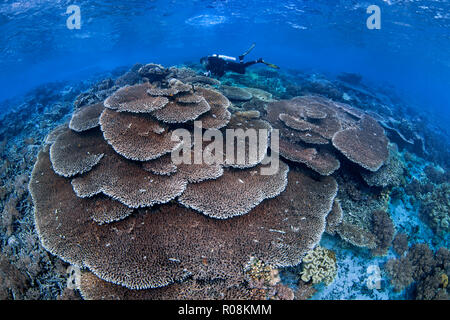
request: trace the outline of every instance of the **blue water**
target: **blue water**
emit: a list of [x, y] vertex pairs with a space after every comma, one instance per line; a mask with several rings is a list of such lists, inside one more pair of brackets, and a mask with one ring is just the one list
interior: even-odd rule
[[[355, 72], [362, 74], [365, 80], [393, 87], [409, 105], [421, 110], [431, 110], [442, 118], [450, 118], [448, 108], [450, 101], [450, 1], [398, 1], [394, 0], [350, 1], [274, 1], [264, 0], [184, 1], [178, 0], [132, 1], [83, 1], [7, 0], [0, 3], [0, 100], [21, 94], [37, 85], [54, 80], [82, 78], [91, 73], [119, 66], [152, 61], [167, 65], [179, 64], [188, 61], [198, 61], [198, 57], [215, 52], [238, 56], [254, 41], [257, 45], [250, 57], [263, 57], [283, 68], [310, 69], [328, 73]], [[81, 8], [81, 30], [69, 30], [65, 24], [69, 16], [65, 11], [73, 3]], [[370, 30], [365, 26], [369, 14], [365, 11], [369, 5], [378, 5], [381, 10], [381, 30]]]
[[[410, 111], [407, 121], [414, 122], [414, 118], [425, 113], [428, 119], [426, 132], [434, 132], [437, 137], [425, 137], [432, 156], [425, 160], [405, 160], [406, 164], [417, 163], [408, 167], [408, 184], [412, 177], [422, 180], [421, 172], [427, 164], [440, 165], [447, 171], [450, 162], [447, 156], [450, 143], [448, 124], [450, 118], [450, 0], [380, 0], [360, 1], [315, 0], [293, 1], [271, 0], [196, 0], [192, 1], [170, 0], [87, 1], [43, 0], [2, 0], [0, 4], [0, 116], [7, 113], [15, 105], [3, 101], [23, 96], [38, 86], [57, 81], [86, 82], [85, 86], [78, 87], [81, 91], [93, 84], [87, 81], [121, 66], [123, 71], [136, 63], [158, 63], [168, 67], [200, 62], [200, 57], [215, 53], [238, 57], [254, 42], [256, 46], [246, 59], [262, 58], [279, 66], [283, 75], [289, 74], [289, 70], [300, 70], [309, 75], [321, 74], [332, 80], [342, 72], [361, 74], [365, 87], [376, 93], [378, 88], [399, 98], [396, 105], [388, 106], [395, 113], [397, 107]], [[382, 268], [388, 259], [396, 256], [391, 249], [385, 257], [371, 257], [368, 251], [350, 249], [338, 237], [324, 236], [320, 245], [335, 250], [340, 268], [336, 281], [329, 287], [320, 289], [312, 299], [404, 299], [407, 294], [395, 292], [388, 285], [377, 291], [368, 292], [364, 287], [367, 267], [374, 264]], [[410, 204], [402, 189], [402, 198], [390, 203], [389, 213], [397, 229], [413, 236], [409, 243], [428, 243], [433, 250], [450, 245], [448, 234], [438, 238], [419, 216], [418, 207]], [[366, 10], [371, 4], [381, 8], [381, 30], [370, 30], [365, 23], [370, 15]], [[66, 11], [71, 4], [81, 9], [81, 29], [69, 29], [66, 23], [69, 16]], [[53, 126], [40, 119], [30, 120], [23, 116], [45, 134]], [[26, 132], [8, 141], [10, 149], [24, 143]], [[50, 115], [53, 106], [50, 102], [39, 111], [43, 116]], [[29, 122], [23, 126], [31, 131]]]

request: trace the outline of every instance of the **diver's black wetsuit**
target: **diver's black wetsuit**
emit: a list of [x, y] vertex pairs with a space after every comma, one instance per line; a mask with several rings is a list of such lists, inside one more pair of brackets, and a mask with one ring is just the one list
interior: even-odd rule
[[239, 62], [228, 61], [224, 59], [217, 56], [208, 56], [207, 59], [206, 70], [219, 77], [224, 76], [225, 72], [230, 71], [235, 72], [241, 74], [245, 74], [246, 69], [247, 67], [257, 63], [261, 63], [262, 59], [246, 62]]

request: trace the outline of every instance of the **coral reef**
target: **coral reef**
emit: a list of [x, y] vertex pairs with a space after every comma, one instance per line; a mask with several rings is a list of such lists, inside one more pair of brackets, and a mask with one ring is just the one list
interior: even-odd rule
[[389, 156], [384, 165], [380, 169], [375, 172], [367, 171], [362, 171], [361, 175], [365, 182], [370, 186], [374, 186], [386, 188], [387, 187], [395, 187], [403, 184], [404, 174], [404, 165], [400, 157], [397, 148], [393, 145], [389, 145]]
[[189, 279], [181, 283], [176, 283], [168, 287], [143, 290], [132, 290], [106, 282], [96, 277], [92, 273], [86, 272], [82, 273], [80, 285], [80, 290], [84, 298], [90, 300], [96, 299], [119, 300], [143, 300], [152, 299], [157, 300], [161, 299], [166, 300], [214, 299], [223, 300], [264, 300], [268, 299], [285, 300], [290, 300], [294, 299], [294, 291], [281, 283], [277, 270], [265, 265], [256, 258], [252, 257], [244, 269], [246, 281], [238, 285], [229, 285], [224, 280], [206, 281], [197, 281]]
[[374, 119], [368, 116], [363, 116], [360, 121], [358, 128], [351, 128], [340, 131], [335, 134], [332, 141], [334, 146], [340, 151], [349, 159], [354, 162], [371, 171], [376, 171], [384, 164], [388, 157], [388, 151], [387, 147], [388, 143], [388, 139], [384, 136], [384, 131]]
[[[295, 70], [277, 72], [256, 67], [244, 75], [227, 74], [219, 80], [203, 76], [197, 69], [137, 64], [127, 71], [122, 69], [79, 84], [50, 84], [30, 94], [0, 120], [4, 125], [0, 132], [1, 169], [0, 198], [0, 296], [5, 299], [79, 299], [78, 290], [85, 299], [308, 299], [315, 293], [327, 290], [336, 298], [346, 297], [448, 299], [449, 254], [446, 248], [435, 250], [437, 243], [444, 244], [448, 229], [448, 160], [437, 146], [438, 135], [422, 127], [427, 125], [403, 112], [396, 113], [390, 98], [364, 85], [357, 75], [343, 74], [336, 80]], [[271, 129], [280, 129], [280, 153], [284, 157], [277, 175], [265, 177], [259, 174], [263, 155], [237, 164], [234, 158], [223, 157], [224, 164], [174, 164], [170, 156], [172, 150], [186, 155], [185, 146], [198, 146], [192, 140], [170, 140], [175, 129], [195, 130], [216, 129], [223, 133], [228, 129]], [[383, 267], [397, 293], [390, 286], [369, 293], [366, 288], [351, 294], [336, 291], [349, 276], [354, 288], [360, 288], [355, 281], [365, 283], [363, 266], [373, 263], [381, 265], [393, 254], [388, 250], [391, 245], [398, 258], [389, 260]], [[415, 209], [437, 235], [430, 239], [431, 248], [417, 243], [428, 229], [423, 225], [411, 226]], [[318, 243], [325, 238], [334, 240], [336, 256]], [[269, 150], [270, 135], [257, 143], [264, 152]], [[404, 206], [406, 211], [402, 218], [395, 214], [396, 206]], [[34, 167], [29, 192], [27, 186], [33, 163]], [[295, 270], [296, 276], [287, 277], [285, 270]], [[439, 160], [439, 164], [427, 162], [416, 154], [431, 160]], [[205, 144], [198, 148], [205, 152], [209, 147]], [[247, 154], [250, 146], [245, 141], [244, 149]], [[399, 145], [387, 144], [387, 138]], [[393, 240], [395, 229], [401, 230]], [[408, 237], [413, 245], [408, 250]], [[351, 273], [360, 275], [352, 280]]]
[[[228, 277], [239, 277], [239, 259], [246, 258], [241, 249], [256, 254], [275, 265], [289, 265], [298, 263], [302, 252], [318, 241], [325, 227], [325, 217], [330, 210], [337, 187], [332, 180], [326, 179], [321, 183], [315, 183], [309, 178], [293, 171], [290, 175], [291, 184], [284, 193], [272, 200], [267, 200], [240, 219], [226, 220], [220, 229], [216, 229], [217, 221], [174, 205], [150, 211], [143, 210], [120, 222], [99, 226], [92, 222], [92, 213], [98, 210], [98, 206], [92, 206], [92, 199], [80, 199], [73, 193], [69, 181], [57, 176], [53, 172], [47, 155], [43, 151], [39, 156], [30, 187], [36, 206], [36, 223], [41, 241], [48, 250], [77, 265], [88, 267], [102, 278], [134, 288], [158, 287], [185, 277], [187, 272], [201, 278]], [[250, 238], [246, 237], [246, 230], [250, 224], [259, 235]], [[308, 198], [292, 203], [292, 194], [308, 194]], [[284, 211], [282, 215], [272, 215], [281, 208], [286, 208], [288, 204], [294, 206], [295, 211]], [[282, 252], [278, 252], [278, 245], [269, 250], [265, 244], [274, 241], [283, 247]], [[314, 202], [317, 210], [311, 210], [310, 203], [313, 193], [319, 198]], [[73, 216], [71, 207], [84, 208], [78, 212], [84, 216]], [[81, 249], [93, 245], [101, 250], [90, 252]], [[229, 251], [231, 240], [235, 241], [238, 251]], [[192, 247], [187, 250], [188, 236], [192, 238]], [[116, 256], [114, 266], [106, 263]], [[291, 229], [292, 219], [296, 219], [296, 228]], [[58, 200], [63, 195], [67, 199], [64, 203]], [[128, 251], [127, 257], [119, 254], [124, 250]], [[180, 231], [191, 225], [188, 233]], [[216, 250], [208, 250], [213, 242]], [[136, 252], [137, 256], [131, 254], [131, 248]], [[107, 203], [114, 200], [104, 199]], [[149, 247], [150, 243], [158, 248]], [[301, 188], [307, 188], [302, 193]], [[130, 278], [133, 273], [136, 277]]]
[[114, 82], [116, 86], [122, 87], [128, 85], [132, 85], [137, 84], [140, 80], [139, 70], [143, 67], [143, 65], [138, 63], [139, 64], [136, 64], [132, 67], [126, 72], [117, 78]]
[[208, 300], [212, 299], [217, 300], [260, 300], [265, 298], [265, 292], [253, 291], [242, 285], [235, 286], [229, 285], [225, 282], [220, 280], [211, 282], [197, 281], [190, 279], [180, 283], [176, 283], [167, 287], [142, 290], [133, 290], [102, 280], [89, 272], [83, 272], [81, 278], [80, 289], [82, 297], [87, 300], [191, 300]]
[[408, 247], [408, 236], [404, 233], [397, 233], [393, 241], [393, 248], [396, 254], [400, 256], [404, 256], [402, 255], [407, 251]]
[[128, 159], [140, 161], [147, 161], [158, 158], [179, 148], [183, 142], [172, 139], [172, 131], [168, 130], [167, 126], [146, 115], [139, 115], [128, 113], [120, 113], [107, 109], [102, 112], [99, 120], [104, 139], [112, 146], [117, 153]]
[[449, 300], [448, 277], [450, 273], [450, 251], [446, 248], [441, 248], [434, 253], [425, 243], [419, 243], [410, 247], [405, 256], [398, 259], [391, 259], [385, 264], [385, 269], [390, 278], [392, 283], [397, 291], [401, 291], [413, 283], [415, 284], [414, 293], [415, 298], [421, 300]]
[[449, 173], [441, 168], [437, 168], [431, 165], [427, 165], [423, 170], [427, 177], [432, 183], [437, 184], [441, 184], [450, 182], [450, 177]]
[[[162, 81], [170, 74], [170, 70], [166, 68], [161, 65], [152, 63], [150, 63], [140, 67], [137, 71], [140, 76], [144, 79], [144, 82], [147, 81], [149, 82]], [[138, 65], [137, 65], [130, 71], [136, 70]]]
[[276, 175], [269, 176], [265, 176], [254, 174], [261, 169], [258, 167], [240, 171], [230, 170], [226, 170], [220, 178], [214, 180], [210, 180], [195, 184], [190, 184], [179, 198], [180, 203], [188, 207], [199, 211], [210, 217], [225, 219], [247, 213], [265, 199], [276, 197], [285, 189], [287, 182], [287, 178], [288, 166], [281, 161], [280, 168]]
[[387, 262], [385, 266], [385, 270], [391, 279], [391, 283], [396, 291], [401, 291], [410, 285], [414, 281], [413, 276], [413, 268], [412, 263], [407, 257], [402, 257], [398, 259], [392, 259]]
[[384, 164], [388, 157], [388, 141], [381, 126], [370, 116], [360, 113], [356, 118], [350, 106], [339, 103], [317, 96], [306, 96], [269, 103], [267, 110], [267, 119], [273, 127], [280, 130], [280, 155], [292, 161], [303, 163], [310, 168], [323, 175], [329, 175], [341, 167], [335, 149], [338, 150], [350, 160], [371, 171], [376, 171]]
[[57, 174], [67, 177], [70, 177], [90, 171], [104, 156], [104, 150], [97, 147], [102, 144], [103, 139], [101, 133], [96, 130], [89, 131], [85, 133], [81, 134], [71, 130], [67, 129], [61, 132], [59, 128], [58, 131], [60, 133], [51, 145], [49, 152], [53, 168]]
[[97, 127], [99, 124], [99, 118], [104, 109], [103, 103], [99, 103], [91, 105], [82, 107], [74, 112], [71, 119], [69, 124], [69, 128], [75, 131], [80, 132], [88, 130]]
[[343, 217], [343, 213], [342, 208], [338, 199], [336, 198], [333, 204], [332, 211], [328, 214], [327, 219], [326, 232], [331, 235], [335, 235], [338, 227], [342, 222]]
[[[167, 140], [174, 128], [195, 129], [192, 120], [223, 113], [224, 119], [210, 125], [222, 128], [251, 128], [271, 130], [271, 126], [263, 120], [238, 116], [227, 116], [228, 100], [213, 90], [187, 85], [179, 80], [163, 77], [151, 82], [145, 82], [121, 88], [104, 101], [105, 108], [99, 117], [100, 128], [94, 127], [85, 131], [75, 132], [69, 128], [58, 128], [57, 137], [48, 139], [48, 145], [41, 150], [33, 170], [29, 187], [35, 208], [36, 229], [42, 244], [48, 251], [78, 267], [85, 267], [95, 275], [87, 274], [85, 283], [83, 274], [80, 286], [84, 298], [96, 297], [100, 294], [93, 286], [98, 286], [102, 296], [114, 297], [126, 295], [139, 297], [142, 292], [128, 293], [130, 289], [146, 289], [145, 297], [155, 296], [168, 297], [190, 292], [189, 298], [196, 297], [189, 288], [203, 287], [203, 297], [213, 297], [233, 295], [234, 290], [251, 297], [256, 291], [268, 298], [294, 298], [294, 292], [281, 284], [259, 285], [246, 280], [242, 271], [251, 256], [270, 268], [291, 266], [300, 263], [304, 254], [316, 246], [325, 230], [327, 214], [331, 211], [338, 188], [333, 177], [312, 178], [309, 172], [280, 162], [280, 167], [275, 175], [268, 176], [260, 174], [262, 156], [252, 160], [247, 158], [244, 164], [235, 164], [234, 159], [225, 158], [224, 168], [215, 164], [173, 164], [167, 154], [181, 147], [180, 141]], [[268, 147], [268, 141], [261, 140], [259, 147], [264, 155]], [[310, 117], [318, 117], [318, 110], [308, 113]], [[75, 215], [72, 210], [75, 207], [80, 208]], [[193, 209], [182, 208], [177, 202]], [[160, 98], [166, 99], [167, 103], [160, 103]], [[251, 146], [244, 144], [246, 152]]]
[[[370, 188], [364, 187], [364, 182], [362, 181], [358, 172], [351, 172], [346, 164], [338, 173], [337, 178], [339, 186], [338, 196], [340, 205], [342, 210], [342, 223], [335, 228], [335, 232], [344, 240], [355, 246], [372, 249], [376, 248], [377, 235], [374, 229], [373, 215], [377, 210], [386, 211], [386, 200], [383, 194], [383, 190], [378, 190]], [[381, 228], [380, 233], [384, 232]]]
[[446, 171], [441, 171], [428, 165], [423, 169], [424, 174], [413, 176], [404, 187], [404, 191], [410, 197], [406, 199], [412, 206], [417, 207], [420, 214], [421, 219], [427, 223], [434, 232], [436, 234], [440, 237], [444, 237], [449, 232], [450, 184], [448, 181]]
[[243, 88], [224, 85], [223, 84], [220, 88], [221, 92], [229, 99], [232, 101], [246, 101], [251, 100], [253, 96], [250, 92]]
[[434, 231], [439, 234], [444, 235], [450, 231], [450, 183], [445, 183], [433, 188], [433, 192], [428, 192], [422, 199], [420, 207], [420, 212], [422, 216], [429, 224]]
[[170, 102], [166, 97], [148, 95], [146, 91], [153, 87], [148, 83], [143, 84], [139, 84], [132, 86], [128, 86], [122, 87], [104, 101], [104, 107], [121, 112], [137, 112], [146, 113], [163, 108]]
[[[123, 69], [95, 75], [81, 81], [50, 83], [35, 89], [25, 95], [11, 101], [0, 118], [2, 125], [0, 131], [0, 150], [1, 154], [0, 191], [0, 210], [3, 214], [0, 224], [0, 245], [2, 265], [0, 266], [2, 299], [58, 299], [65, 287], [65, 271], [66, 267], [60, 259], [49, 254], [41, 245], [34, 228], [33, 207], [28, 188], [29, 177], [41, 143], [53, 143], [56, 136], [63, 131], [55, 130], [56, 135], [45, 137], [54, 127], [66, 131], [70, 118], [70, 111], [75, 100], [75, 105], [81, 102], [81, 94], [77, 100], [77, 95], [87, 89], [86, 96], [92, 94], [91, 98], [98, 102], [112, 89], [110, 79], [119, 76]], [[84, 105], [88, 105], [87, 100], [83, 100]]]
[[375, 249], [377, 245], [376, 242], [377, 240], [375, 235], [371, 232], [355, 224], [344, 222], [339, 225], [337, 232], [341, 238], [355, 246], [360, 247], [365, 247], [371, 249]]
[[372, 231], [376, 238], [376, 248], [372, 250], [374, 255], [385, 255], [392, 243], [394, 238], [395, 230], [393, 222], [389, 215], [386, 211], [381, 210], [373, 211], [372, 218]]
[[14, 300], [24, 295], [27, 287], [30, 280], [26, 275], [20, 272], [17, 267], [12, 264], [2, 255], [0, 255], [0, 299], [3, 300], [10, 299], [10, 294]]

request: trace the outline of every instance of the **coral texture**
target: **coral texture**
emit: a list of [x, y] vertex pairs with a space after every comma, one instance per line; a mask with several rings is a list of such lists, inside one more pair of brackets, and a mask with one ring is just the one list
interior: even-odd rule
[[223, 85], [219, 88], [225, 96], [229, 99], [233, 101], [247, 101], [252, 99], [252, 94], [244, 88], [228, 86], [229, 85]]
[[364, 114], [361, 119], [350, 114], [351, 107], [322, 97], [314, 96], [303, 96], [287, 100], [283, 100], [270, 103], [267, 108], [267, 119], [275, 129], [280, 129], [280, 154], [288, 160], [302, 163], [322, 175], [329, 175], [340, 168], [340, 163], [336, 149], [352, 161], [371, 171], [377, 171], [387, 159], [388, 153], [387, 145], [388, 141], [381, 126], [372, 118]]
[[[47, 250], [78, 266], [85, 266], [102, 279], [132, 288], [147, 288], [164, 286], [191, 275], [199, 279], [242, 279], [241, 268], [251, 256], [256, 256], [270, 265], [279, 266], [295, 265], [300, 261], [302, 254], [317, 244], [325, 227], [325, 218], [331, 208], [338, 187], [332, 178], [316, 182], [299, 171], [290, 173], [290, 184], [280, 196], [267, 200], [242, 217], [222, 221], [208, 218], [197, 213], [172, 204], [152, 210], [144, 209], [121, 221], [99, 225], [91, 218], [101, 207], [92, 205], [92, 199], [80, 199], [73, 193], [69, 181], [53, 173], [47, 154], [44, 150], [39, 156], [33, 174], [30, 188], [36, 207], [36, 225], [41, 242]], [[77, 215], [73, 215], [72, 207], [80, 208]], [[304, 194], [304, 198], [298, 198], [298, 194]]]
[[104, 106], [110, 109], [119, 111], [120, 112], [129, 112], [148, 113], [165, 107], [169, 101], [166, 97], [154, 97], [149, 95], [147, 91], [152, 88], [148, 83], [122, 87], [104, 101]]
[[185, 191], [179, 198], [180, 203], [203, 213], [210, 217], [225, 219], [247, 213], [264, 199], [276, 197], [284, 190], [287, 184], [287, 175], [289, 168], [285, 163], [280, 162], [280, 168], [276, 175], [269, 175], [265, 176], [258, 173], [261, 167], [254, 168], [237, 171], [230, 169], [226, 170], [222, 176], [215, 180], [210, 180], [195, 184], [190, 184]]
[[372, 231], [376, 238], [376, 248], [372, 250], [373, 255], [381, 256], [386, 254], [393, 241], [395, 232], [394, 224], [392, 220], [387, 212], [382, 210], [378, 210], [373, 212], [372, 217]]
[[88, 130], [97, 127], [99, 124], [99, 118], [104, 109], [103, 103], [97, 103], [97, 104], [86, 106], [79, 109], [74, 112], [71, 119], [69, 124], [69, 128], [75, 131], [79, 132]]
[[[271, 127], [266, 121], [254, 117], [232, 116], [228, 110], [230, 101], [217, 91], [193, 86], [172, 78], [176, 72], [157, 65], [147, 65], [131, 72], [149, 80], [121, 88], [106, 98], [97, 126], [78, 132], [66, 127], [59, 128], [38, 155], [33, 170], [29, 187], [33, 202], [36, 229], [40, 240], [45, 249], [76, 267], [85, 268], [89, 271], [81, 277], [80, 288], [85, 298], [163, 297], [218, 298], [232, 297], [294, 299], [294, 291], [275, 281], [268, 284], [249, 280], [243, 271], [252, 257], [271, 270], [299, 264], [305, 254], [318, 244], [327, 224], [326, 217], [332, 210], [338, 188], [335, 178], [314, 176], [307, 170], [289, 166], [281, 160], [275, 175], [265, 175], [259, 170], [268, 166], [261, 163], [268, 150]], [[207, 145], [200, 146], [194, 141], [172, 141], [171, 130], [181, 128], [190, 133], [198, 129], [191, 120], [205, 120], [207, 127], [224, 133], [226, 129], [263, 129], [270, 133], [258, 140], [260, 153], [256, 159], [245, 158], [245, 163], [237, 164], [224, 157], [225, 163], [172, 163], [171, 151], [184, 153], [187, 146], [192, 158], [196, 149], [205, 152]], [[246, 154], [251, 147], [247, 141], [240, 141]]]
[[173, 139], [172, 132], [164, 125], [147, 115], [124, 113], [120, 113], [107, 109], [101, 114], [100, 120], [101, 130], [106, 141], [113, 147], [115, 151], [128, 159], [140, 161], [146, 161], [158, 158], [165, 154], [173, 151], [182, 145], [180, 140]]
[[336, 259], [334, 252], [323, 247], [317, 246], [315, 249], [307, 253], [303, 259], [302, 266], [303, 264], [303, 268], [301, 272], [301, 279], [306, 282], [312, 281], [313, 284], [317, 284], [323, 282], [327, 285], [331, 284], [334, 280], [337, 274], [337, 270]]
[[426, 222], [428, 222], [432, 229], [437, 233], [441, 235], [444, 235], [450, 231], [450, 183], [445, 183], [433, 188], [432, 192], [425, 194], [421, 203], [420, 208], [420, 213]]
[[361, 175], [366, 183], [370, 186], [385, 187], [392, 187], [399, 186], [402, 182], [404, 174], [404, 165], [401, 160], [399, 156], [398, 150], [393, 146], [395, 145], [390, 145], [389, 150], [389, 156], [384, 165], [380, 169], [375, 172], [369, 171], [362, 171]]
[[349, 159], [354, 162], [371, 171], [377, 171], [384, 163], [387, 159], [389, 154], [388, 149], [388, 140], [385, 135], [383, 129], [377, 122], [377, 121], [369, 116], [366, 115], [361, 118], [358, 128], [350, 128], [336, 133], [333, 137], [332, 144]]
[[65, 130], [63, 133], [59, 134], [50, 148], [50, 157], [53, 168], [57, 174], [67, 177], [70, 177], [90, 171], [104, 156], [104, 148], [99, 147], [99, 145], [104, 145], [102, 136], [100, 132], [96, 130], [91, 131], [81, 134], [71, 130]]
[[331, 235], [337, 234], [336, 233], [336, 231], [338, 227], [342, 222], [343, 217], [343, 213], [342, 208], [338, 199], [335, 199], [334, 203], [333, 204], [332, 210], [327, 217], [327, 221], [326, 232]]
[[407, 234], [403, 233], [397, 233], [393, 241], [393, 248], [396, 253], [400, 256], [401, 256], [407, 251], [408, 247], [408, 238]]
[[385, 264], [385, 269], [396, 291], [401, 291], [414, 283], [416, 284], [414, 292], [415, 298], [421, 300], [448, 300], [450, 297], [448, 283], [448, 279], [450, 272], [450, 251], [446, 248], [441, 248], [434, 252], [429, 248], [427, 244], [419, 243], [410, 247], [406, 255], [398, 259], [391, 259]]

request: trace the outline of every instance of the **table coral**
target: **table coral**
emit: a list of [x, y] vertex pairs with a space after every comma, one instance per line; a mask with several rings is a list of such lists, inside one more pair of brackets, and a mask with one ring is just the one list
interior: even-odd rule
[[[296, 265], [302, 260], [303, 255], [317, 245], [327, 224], [326, 217], [332, 209], [338, 187], [334, 177], [317, 177], [307, 170], [290, 166], [281, 161], [278, 173], [273, 176], [264, 176], [259, 173], [261, 158], [254, 162], [248, 161], [242, 166], [171, 164], [163, 143], [153, 143], [156, 137], [180, 126], [192, 131], [195, 125], [190, 121], [169, 121], [156, 115], [164, 110], [169, 114], [179, 115], [169, 104], [174, 103], [190, 114], [189, 120], [204, 119], [214, 128], [272, 128], [267, 122], [260, 119], [239, 119], [228, 113], [229, 100], [216, 91], [184, 84], [178, 80], [163, 78], [153, 83], [145, 82], [119, 89], [104, 102], [105, 108], [99, 118], [100, 126], [77, 132], [65, 126], [57, 129], [39, 154], [34, 167], [29, 187], [35, 208], [35, 222], [41, 244], [49, 251], [76, 266], [84, 267], [91, 271], [82, 290], [86, 297], [108, 297], [108, 293], [121, 292], [121, 296], [140, 296], [134, 289], [159, 290], [145, 293], [178, 296], [195, 295], [189, 288], [207, 285], [205, 295], [211, 297], [235, 297], [238, 292], [246, 297], [261, 297], [259, 290], [249, 292], [243, 285], [243, 270], [250, 257], [255, 257], [271, 268]], [[278, 285], [270, 290], [269, 297], [293, 297], [293, 291]], [[199, 113], [193, 109], [199, 104], [208, 104], [208, 109]], [[155, 157], [134, 157], [129, 153], [149, 154]], [[152, 119], [153, 125], [132, 126]], [[156, 105], [158, 98], [165, 98], [169, 103]], [[264, 151], [268, 150], [268, 141], [261, 141]], [[136, 149], [126, 149], [124, 140]], [[124, 134], [112, 137], [112, 132]], [[196, 208], [191, 210], [179, 204]], [[221, 281], [225, 286], [215, 287]]]
[[388, 140], [384, 133], [383, 128], [369, 115], [361, 112], [356, 115], [351, 107], [319, 96], [302, 96], [287, 100], [275, 101], [268, 105], [266, 118], [274, 128], [280, 130], [280, 154], [288, 160], [302, 163], [322, 175], [330, 175], [341, 167], [337, 150], [351, 161], [370, 171], [376, 171], [386, 162], [388, 155]]

